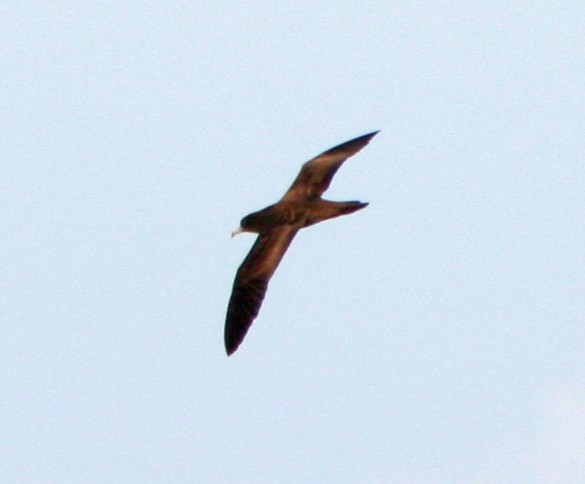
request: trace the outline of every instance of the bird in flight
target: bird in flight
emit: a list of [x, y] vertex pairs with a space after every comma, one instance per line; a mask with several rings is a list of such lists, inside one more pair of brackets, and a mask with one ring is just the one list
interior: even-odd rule
[[242, 232], [251, 232], [258, 233], [257, 239], [243, 262], [237, 270], [227, 311], [224, 336], [226, 351], [228, 356], [236, 351], [259, 312], [269, 281], [297, 232], [301, 229], [328, 219], [352, 213], [365, 207], [369, 204], [357, 201], [338, 202], [325, 200], [320, 197], [328, 188], [334, 175], [346, 159], [360, 151], [379, 132], [377, 131], [353, 139], [330, 149], [303, 164], [302, 168], [290, 188], [278, 202], [263, 209], [245, 216], [240, 223], [240, 227], [233, 232], [231, 237]]

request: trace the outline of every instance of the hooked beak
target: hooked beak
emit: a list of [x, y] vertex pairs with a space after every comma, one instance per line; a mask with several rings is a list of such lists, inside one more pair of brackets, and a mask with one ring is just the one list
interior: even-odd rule
[[237, 235], [243, 232], [243, 230], [241, 226], [239, 227], [231, 233], [231, 236], [232, 238]]

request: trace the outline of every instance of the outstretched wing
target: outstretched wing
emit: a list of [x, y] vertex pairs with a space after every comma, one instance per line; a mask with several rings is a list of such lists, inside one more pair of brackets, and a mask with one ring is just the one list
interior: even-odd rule
[[330, 149], [303, 164], [301, 170], [291, 186], [281, 200], [310, 200], [320, 197], [328, 188], [332, 179], [336, 172], [345, 160], [361, 150], [379, 132], [377, 131], [353, 139]]
[[248, 330], [257, 316], [266, 292], [269, 281], [287, 249], [298, 230], [292, 226], [283, 226], [278, 228], [260, 233], [249, 253], [237, 271], [228, 307], [224, 334], [226, 350], [228, 356], [235, 352], [245, 337]]

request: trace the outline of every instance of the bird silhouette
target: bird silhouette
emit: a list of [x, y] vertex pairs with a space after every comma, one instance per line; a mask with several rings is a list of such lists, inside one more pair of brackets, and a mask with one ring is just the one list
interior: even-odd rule
[[333, 177], [344, 161], [362, 149], [379, 131], [375, 131], [348, 141], [332, 148], [304, 163], [295, 180], [279, 202], [245, 216], [240, 223], [240, 227], [233, 232], [231, 237], [242, 232], [253, 232], [259, 234], [250, 251], [238, 269], [235, 278], [227, 310], [224, 335], [226, 352], [228, 356], [235, 352], [244, 339], [251, 325], [258, 314], [270, 280], [296, 233], [301, 229], [328, 219], [352, 213], [365, 207], [368, 203], [353, 201], [340, 202], [324, 200], [320, 197], [328, 188]]

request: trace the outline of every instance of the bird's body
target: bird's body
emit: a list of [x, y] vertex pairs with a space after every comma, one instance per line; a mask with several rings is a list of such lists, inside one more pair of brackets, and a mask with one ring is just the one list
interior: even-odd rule
[[266, 230], [286, 225], [294, 226], [300, 229], [337, 216], [352, 212], [364, 207], [368, 204], [356, 201], [346, 202], [337, 202], [325, 200], [318, 198], [314, 200], [282, 201], [253, 213], [245, 217], [245, 221], [246, 231], [250, 232], [261, 233]]
[[237, 271], [227, 312], [225, 330], [225, 342], [227, 354], [231, 354], [238, 348], [259, 311], [270, 279], [295, 235], [300, 229], [328, 219], [354, 212], [365, 207], [367, 203], [357, 201], [337, 202], [322, 199], [321, 195], [328, 187], [335, 173], [344, 161], [364, 147], [377, 132], [373, 132], [337, 146], [306, 162], [292, 185], [280, 201], [261, 210], [250, 214], [242, 219], [240, 227], [233, 235], [242, 232], [253, 232], [259, 234], [251, 250]]

